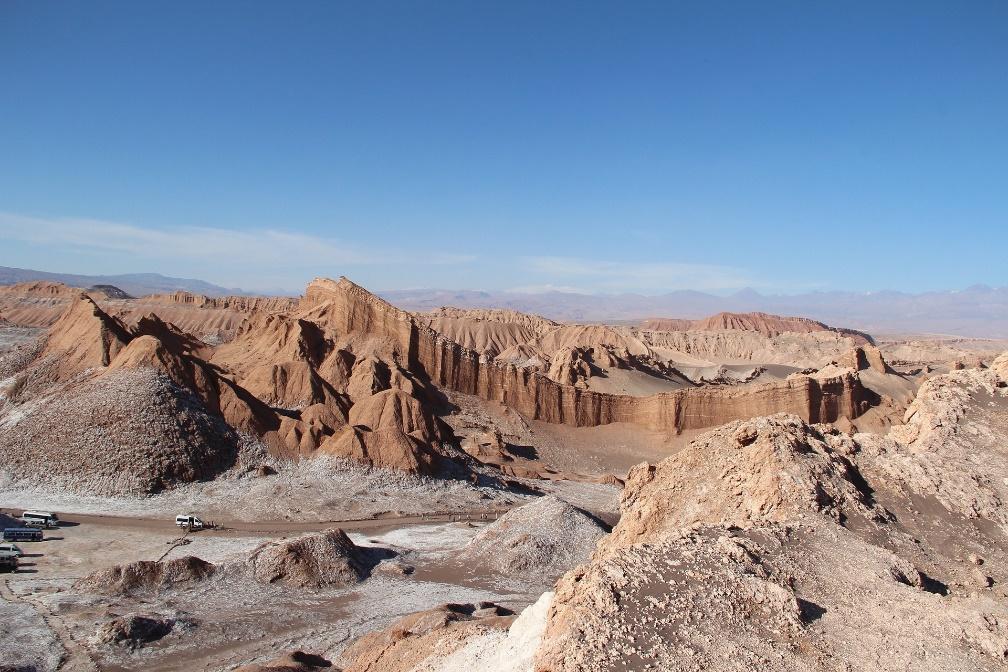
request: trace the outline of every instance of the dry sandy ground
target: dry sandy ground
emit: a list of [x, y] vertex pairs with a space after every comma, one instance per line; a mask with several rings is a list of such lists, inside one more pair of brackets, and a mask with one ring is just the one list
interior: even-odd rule
[[689, 440], [686, 434], [676, 437], [625, 423], [616, 423], [594, 427], [571, 427], [527, 419], [512, 409], [498, 402], [489, 402], [474, 396], [451, 392], [446, 395], [456, 411], [442, 417], [460, 438], [481, 434], [496, 429], [500, 431], [502, 439], [516, 455], [539, 461], [543, 465], [559, 472], [592, 476], [609, 473], [622, 475], [632, 466], [643, 461], [656, 461], [668, 456]]
[[[956, 360], [977, 356], [988, 363], [1000, 354], [1008, 349], [1008, 339], [969, 338], [944, 335], [924, 334], [886, 334], [875, 339], [887, 360], [891, 360], [926, 363], [940, 367]], [[945, 372], [943, 368], [938, 368], [940, 372]]]
[[[347, 642], [371, 629], [383, 627], [403, 615], [449, 602], [495, 601], [518, 609], [531, 601], [556, 577], [544, 577], [519, 591], [499, 591], [477, 575], [453, 576], [454, 566], [446, 562], [452, 551], [464, 545], [484, 523], [462, 522], [380, 529], [371, 534], [353, 533], [354, 542], [366, 548], [380, 548], [417, 568], [412, 576], [374, 576], [353, 587], [312, 591], [255, 583], [240, 577], [226, 577], [186, 589], [133, 597], [113, 597], [74, 590], [73, 580], [116, 563], [193, 555], [217, 563], [240, 562], [265, 539], [260, 536], [210, 532], [193, 533], [187, 545], [178, 545], [179, 531], [85, 523], [50, 531], [46, 542], [23, 544], [26, 554], [23, 570], [7, 577], [0, 609], [6, 617], [0, 635], [0, 647], [7, 662], [25, 641], [33, 642], [32, 654], [17, 658], [19, 664], [33, 664], [40, 670], [54, 670], [59, 657], [69, 652], [85, 670], [90, 659], [102, 670], [176, 670], [221, 669], [253, 659], [275, 657], [276, 651], [295, 645], [334, 658]], [[135, 650], [116, 645], [88, 643], [101, 623], [131, 613], [176, 619], [180, 625], [162, 640]], [[57, 644], [60, 632], [64, 633], [62, 645]]]
[[193, 483], [150, 497], [91, 497], [53, 491], [42, 485], [13, 480], [0, 472], [0, 507], [15, 508], [33, 506], [50, 510], [132, 516], [173, 518], [176, 514], [192, 511], [218, 521], [247, 521], [280, 520], [323, 521], [365, 519], [385, 515], [477, 511], [507, 508], [523, 500], [523, 496], [491, 486], [475, 488], [466, 482], [424, 478], [386, 470], [366, 468], [335, 458], [318, 458], [296, 462], [273, 462], [278, 473], [265, 476], [231, 474], [212, 481]]
[[[65, 525], [47, 532], [45, 542], [21, 545], [27, 553], [20, 571], [2, 579], [0, 648], [5, 660], [42, 670], [63, 670], [224, 670], [243, 662], [268, 660], [292, 646], [335, 658], [346, 644], [372, 629], [384, 628], [401, 616], [449, 602], [493, 601], [519, 610], [533, 601], [556, 580], [558, 574], [537, 574], [516, 582], [501, 582], [498, 576], [464, 567], [453, 556], [499, 512], [532, 498], [458, 484], [411, 482], [405, 492], [395, 477], [382, 488], [374, 481], [384, 476], [375, 473], [349, 490], [313, 473], [298, 472], [267, 477], [208, 483], [146, 499], [81, 498], [8, 484], [0, 496], [6, 514], [13, 515], [28, 507], [59, 510]], [[356, 544], [392, 557], [415, 569], [410, 575], [377, 572], [355, 587], [314, 591], [262, 585], [228, 575], [188, 589], [134, 597], [111, 597], [74, 590], [73, 581], [96, 570], [134, 561], [168, 559], [192, 555], [216, 564], [238, 563], [262, 542], [287, 538], [331, 526], [326, 521], [350, 519], [381, 510], [389, 517], [341, 523]], [[159, 641], [137, 649], [89, 641], [103, 622], [133, 614], [176, 619], [176, 629]], [[570, 482], [547, 482], [539, 484], [611, 521], [617, 508], [619, 491], [612, 486]], [[173, 524], [174, 514], [188, 509], [225, 523], [226, 528], [184, 535]], [[408, 511], [451, 511], [446, 517], [388, 514], [384, 496]], [[371, 506], [340, 508], [335, 504], [364, 497]], [[24, 651], [23, 642], [35, 643]]]

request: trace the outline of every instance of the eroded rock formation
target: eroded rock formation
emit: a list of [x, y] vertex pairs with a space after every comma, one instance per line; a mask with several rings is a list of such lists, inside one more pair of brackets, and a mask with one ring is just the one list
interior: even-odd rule
[[697, 320], [691, 320], [664, 318], [651, 318], [641, 322], [641, 328], [659, 331], [710, 331], [733, 330], [751, 331], [770, 336], [776, 336], [787, 332], [808, 333], [823, 331], [835, 332], [855, 339], [858, 344], [872, 344], [872, 338], [866, 334], [855, 330], [830, 327], [820, 322], [802, 317], [785, 317], [760, 312], [738, 313], [723, 312], [709, 317]]
[[[659, 377], [675, 374], [655, 351], [657, 340], [642, 340], [640, 332], [601, 325], [563, 325], [507, 311], [490, 311], [475, 321], [488, 327], [484, 340], [497, 349], [514, 339], [535, 336], [533, 345], [508, 345], [513, 352], [529, 346], [533, 358], [552, 352], [552, 359], [535, 366], [470, 350], [428, 325], [443, 324], [458, 332], [471, 316], [446, 310], [436, 317], [419, 317], [402, 311], [349, 281], [313, 280], [300, 301], [233, 298], [210, 299], [173, 294], [165, 305], [204, 306], [187, 310], [248, 310], [229, 343], [208, 342], [165, 320], [159, 313], [137, 314], [133, 303], [128, 321], [109, 314], [91, 297], [52, 284], [19, 288], [21, 294], [65, 302], [65, 311], [49, 330], [40, 353], [29, 353], [15, 383], [18, 399], [50, 399], [51, 406], [67, 411], [68, 396], [101, 389], [154, 374], [134, 395], [112, 395], [110, 403], [130, 403], [104, 416], [123, 441], [80, 447], [110, 456], [97, 462], [127, 474], [145, 464], [149, 478], [104, 474], [109, 487], [160, 489], [190, 479], [211, 477], [235, 462], [242, 446], [257, 442], [278, 457], [307, 457], [317, 453], [350, 458], [370, 465], [432, 475], [460, 469], [455, 436], [436, 416], [447, 408], [441, 389], [504, 404], [525, 418], [580, 428], [626, 422], [648, 430], [673, 434], [715, 426], [736, 419], [789, 411], [812, 423], [858, 418], [878, 398], [863, 388], [856, 370], [865, 362], [872, 368], [885, 365], [871, 346], [859, 346], [849, 369], [834, 367], [827, 372], [723, 388], [690, 386], [641, 397], [592, 391], [588, 382], [600, 371], [646, 366]], [[134, 435], [146, 421], [140, 417], [157, 405], [147, 397], [163, 399], [162, 407], [184, 408], [174, 429], [159, 420], [150, 436]], [[73, 449], [58, 440], [41, 449], [21, 441], [10, 453], [19, 464], [31, 464], [33, 450], [61, 455]], [[42, 404], [27, 404], [22, 427], [47, 428]], [[508, 465], [513, 474], [538, 475], [536, 466]], [[837, 333], [823, 332], [812, 337], [843, 340]], [[151, 446], [171, 446], [157, 455]], [[23, 433], [38, 440], [37, 430]]]
[[854, 372], [823, 379], [809, 376], [793, 376], [786, 380], [732, 390], [686, 389], [639, 398], [592, 392], [561, 384], [537, 372], [488, 359], [416, 322], [409, 314], [394, 307], [343, 278], [337, 282], [316, 279], [308, 288], [305, 298], [307, 313], [327, 328], [344, 333], [356, 331], [375, 335], [413, 370], [421, 370], [435, 385], [508, 405], [531, 418], [575, 426], [594, 426], [616, 422], [627, 422], [662, 431], [675, 432], [713, 426], [734, 419], [790, 411], [811, 422], [830, 422], [842, 416], [857, 417], [869, 402]]

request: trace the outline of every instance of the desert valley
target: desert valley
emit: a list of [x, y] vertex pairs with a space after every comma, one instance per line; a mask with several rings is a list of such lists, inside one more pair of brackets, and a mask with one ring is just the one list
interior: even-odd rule
[[460, 2], [276, 0], [6, 2], [0, 17], [0, 672], [1002, 672], [1008, 668], [1008, 2]]
[[111, 285], [78, 288], [44, 280], [0, 286], [0, 504], [5, 528], [21, 527], [25, 510], [56, 514], [42, 541], [18, 541], [23, 556], [0, 584], [2, 670], [283, 670], [410, 671], [739, 670], [1000, 670], [1008, 660], [1008, 359], [1005, 341], [927, 337], [886, 338], [801, 317], [728, 312], [696, 320], [667, 315], [621, 324], [561, 322], [508, 309], [443, 307], [423, 312], [403, 311], [347, 279], [319, 278], [300, 297], [206, 296], [182, 292], [134, 297]]

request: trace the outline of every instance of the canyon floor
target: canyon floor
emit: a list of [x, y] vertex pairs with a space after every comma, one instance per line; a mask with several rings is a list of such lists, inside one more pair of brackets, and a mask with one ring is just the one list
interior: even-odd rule
[[[881, 338], [800, 318], [727, 313], [700, 320], [657, 318], [634, 325], [568, 324], [507, 310], [401, 311], [350, 282], [319, 279], [299, 298], [162, 295], [131, 299], [44, 282], [0, 288], [0, 523], [10, 528], [25, 509], [54, 511], [63, 522], [40, 542], [26, 542], [18, 571], [0, 577], [0, 670], [208, 670], [487, 671], [833, 669], [1002, 669], [1008, 661], [1008, 447], [1008, 362], [1001, 342], [911, 334]], [[173, 524], [180, 512], [198, 515], [213, 528], [185, 533]]]

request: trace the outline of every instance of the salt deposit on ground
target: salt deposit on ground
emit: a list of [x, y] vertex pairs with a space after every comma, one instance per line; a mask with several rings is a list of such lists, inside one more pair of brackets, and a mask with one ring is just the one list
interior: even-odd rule
[[383, 533], [370, 535], [359, 533], [348, 533], [354, 542], [360, 544], [380, 544], [404, 551], [416, 551], [433, 552], [455, 550], [465, 546], [483, 526], [493, 521], [492, 516], [488, 521], [458, 522], [400, 527]]
[[233, 471], [213, 481], [192, 483], [149, 497], [96, 497], [60, 491], [31, 480], [17, 479], [0, 471], [0, 507], [31, 507], [68, 512], [149, 517], [173, 517], [180, 512], [195, 511], [218, 520], [258, 521], [263, 520], [348, 520], [366, 518], [383, 513], [422, 514], [436, 512], [461, 512], [506, 508], [530, 497], [490, 487], [474, 487], [466, 481], [435, 479], [384, 469], [365, 467], [341, 458], [319, 457], [300, 461], [269, 461], [277, 473], [265, 476]]
[[0, 596], [0, 669], [20, 670], [42, 672], [56, 671], [64, 653], [63, 647], [38, 613], [31, 605], [10, 599], [12, 597], [5, 589]]
[[507, 631], [490, 631], [483, 635], [471, 638], [464, 646], [450, 655], [440, 659], [436, 657], [417, 668], [415, 672], [468, 672], [475, 669], [484, 672], [532, 672], [535, 653], [542, 638], [546, 623], [546, 617], [553, 598], [553, 592], [545, 592], [536, 602], [524, 609]]
[[542, 574], [560, 573], [587, 559], [606, 530], [593, 518], [555, 496], [547, 496], [509, 511], [497, 521], [480, 531], [464, 549], [461, 556], [465, 561], [485, 565], [502, 574], [514, 577], [529, 573]]

